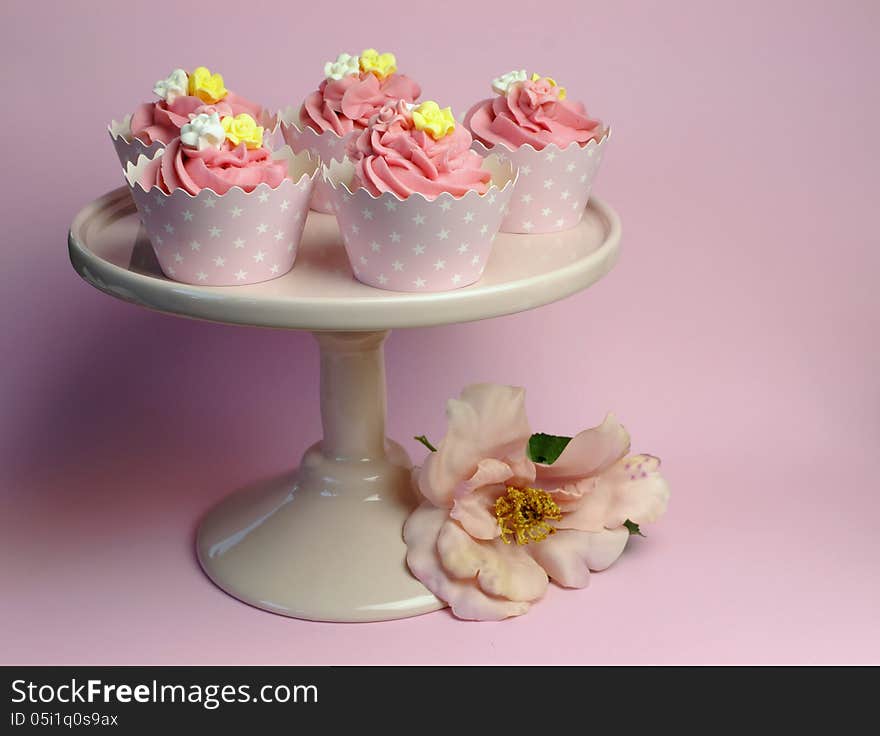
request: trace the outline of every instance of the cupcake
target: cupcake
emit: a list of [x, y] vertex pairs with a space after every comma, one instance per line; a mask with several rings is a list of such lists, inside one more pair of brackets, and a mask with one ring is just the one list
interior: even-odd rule
[[194, 114], [180, 129], [180, 135], [149, 157], [141, 155], [136, 164], [127, 164], [126, 178], [162, 271], [173, 280], [202, 285], [227, 285], [256, 283], [281, 276], [292, 269], [308, 210], [308, 202], [319, 161], [305, 152], [296, 157], [287, 145], [274, 153], [263, 143], [264, 129], [249, 113], [223, 116], [216, 110]]
[[466, 286], [480, 279], [514, 185], [513, 165], [500, 163], [495, 156], [486, 158], [472, 149], [472, 137], [465, 127], [456, 123], [451, 110], [428, 100], [417, 107], [400, 100], [382, 107], [369, 121], [367, 127], [348, 141], [345, 160], [324, 165], [324, 174], [353, 273], [358, 280], [375, 287], [399, 291], [443, 291]]
[[[387, 104], [402, 100], [409, 103], [415, 102], [421, 94], [420, 85], [405, 75], [397, 73], [396, 58], [392, 53], [379, 53], [374, 49], [367, 49], [357, 57], [342, 52], [334, 62], [327, 62], [324, 66], [325, 78], [316, 90], [307, 96], [298, 109], [289, 108], [282, 115], [282, 132], [287, 143], [297, 152], [307, 148], [320, 157], [324, 164], [343, 159], [347, 139], [365, 129], [374, 115]], [[321, 182], [317, 182], [311, 208], [321, 212], [330, 213], [329, 193]]]
[[583, 103], [568, 101], [565, 88], [558, 85], [554, 79], [518, 70], [494, 79], [491, 85], [496, 95], [474, 105], [465, 116], [465, 123], [475, 139], [474, 148], [484, 154], [492, 151], [511, 160], [519, 170], [518, 180], [501, 231], [517, 233], [544, 233], [568, 229], [580, 223], [610, 130], [602, 121], [589, 117]]
[[132, 114], [125, 117], [121, 123], [113, 121], [110, 126], [111, 136], [123, 167], [130, 161], [135, 162], [140, 154], [150, 154], [179, 136], [181, 127], [196, 115], [217, 112], [221, 117], [248, 114], [264, 127], [271, 130], [274, 126], [273, 117], [262, 107], [226, 89], [222, 75], [210, 72], [206, 67], [199, 67], [189, 74], [182, 69], [174, 69], [166, 79], [157, 81], [152, 90], [159, 100], [141, 104]]

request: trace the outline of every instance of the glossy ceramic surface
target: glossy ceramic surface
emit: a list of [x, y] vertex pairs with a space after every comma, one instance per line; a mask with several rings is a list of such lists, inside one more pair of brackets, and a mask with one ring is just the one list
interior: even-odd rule
[[565, 297], [591, 285], [610, 270], [617, 258], [621, 232], [618, 215], [601, 201], [592, 198], [579, 225], [563, 232], [539, 235], [498, 234], [482, 279], [471, 286], [443, 293], [395, 293], [367, 286], [353, 277], [334, 217], [310, 211], [295, 267], [285, 276], [265, 283], [227, 287], [209, 287], [176, 283], [163, 276], [137, 216], [128, 190], [117, 189], [86, 206], [74, 219], [69, 236], [70, 259], [81, 276], [98, 288], [119, 298], [158, 310], [213, 321], [278, 328], [358, 331], [435, 325], [477, 320], [527, 310]]
[[162, 273], [136, 214], [128, 190], [120, 188], [91, 203], [76, 216], [69, 235], [70, 261], [85, 280], [108, 294], [150, 308], [190, 317], [253, 326], [314, 330], [321, 354], [321, 404], [323, 439], [307, 450], [297, 470], [233, 493], [208, 513], [200, 525], [197, 544], [199, 561], [210, 578], [230, 595], [260, 608], [292, 617], [343, 622], [387, 620], [421, 614], [444, 606], [406, 568], [402, 524], [416, 504], [409, 459], [402, 447], [385, 437], [386, 397], [383, 345], [388, 329], [469, 321], [526, 310], [560, 299], [588, 286], [610, 270], [617, 257], [621, 223], [611, 208], [592, 200], [578, 226], [562, 233], [540, 235], [498, 235], [483, 278], [474, 285], [448, 292], [427, 294], [390, 292], [362, 284], [353, 278], [334, 217], [310, 212], [294, 269], [287, 275], [269, 282], [232, 287], [195, 286], [167, 280]]

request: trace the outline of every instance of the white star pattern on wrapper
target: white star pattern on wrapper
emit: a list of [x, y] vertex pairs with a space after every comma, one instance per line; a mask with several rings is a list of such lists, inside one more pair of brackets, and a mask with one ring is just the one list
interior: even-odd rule
[[[518, 168], [519, 175], [513, 197], [508, 202], [502, 229], [508, 232], [524, 233], [523, 223], [532, 222], [531, 233], [553, 232], [573, 227], [580, 222], [589, 197], [591, 186], [602, 159], [606, 137], [601, 142], [591, 141], [584, 146], [573, 144], [563, 148], [551, 144], [540, 151], [528, 146], [523, 146], [509, 154], [511, 164]], [[473, 145], [480, 154], [487, 154], [492, 151], [481, 147], [478, 141]], [[560, 203], [564, 203], [565, 217], [559, 218]], [[568, 216], [569, 206], [574, 215]]]
[[[162, 204], [156, 207], [155, 189], [145, 193], [138, 187], [131, 190], [148, 236], [163, 272], [175, 280], [204, 286], [246, 284], [269, 280], [286, 273], [293, 264], [305, 220], [310, 192], [302, 192], [288, 178], [273, 190], [264, 184], [248, 194], [235, 186], [220, 196], [206, 190], [193, 197], [181, 189], [162, 195]], [[150, 213], [143, 210], [147, 202], [153, 209]], [[313, 180], [307, 176], [300, 179], [309, 183]]]
[[[373, 287], [399, 291], [443, 291], [466, 287], [479, 279], [492, 247], [492, 237], [502, 221], [501, 207], [512, 194], [512, 185], [502, 190], [494, 187], [483, 196], [471, 191], [460, 197], [443, 194], [432, 200], [416, 194], [401, 200], [387, 192], [377, 197], [365, 189], [331, 191], [340, 231], [345, 234], [344, 244], [354, 278]], [[372, 220], [364, 217], [365, 209], [374, 212]], [[359, 226], [358, 234], [351, 231], [352, 224]], [[393, 203], [394, 210], [388, 210], [387, 203]], [[367, 257], [368, 263], [361, 263], [361, 256]], [[382, 244], [378, 252], [373, 244]]]
[[371, 241], [370, 246], [371, 251], [376, 253], [381, 252], [381, 244], [375, 241]]

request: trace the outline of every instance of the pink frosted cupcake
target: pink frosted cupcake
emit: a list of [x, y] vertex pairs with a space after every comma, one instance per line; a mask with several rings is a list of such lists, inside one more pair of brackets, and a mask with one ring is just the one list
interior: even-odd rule
[[179, 136], [181, 127], [194, 116], [205, 113], [217, 112], [221, 117], [248, 114], [266, 128], [273, 129], [274, 123], [272, 115], [260, 105], [252, 102], [226, 89], [222, 75], [212, 73], [205, 67], [199, 67], [189, 74], [182, 69], [174, 69], [166, 79], [157, 81], [153, 89], [159, 100], [155, 102], [143, 103], [120, 123], [112, 122], [110, 128], [111, 136], [123, 167], [128, 161], [135, 162], [140, 154], [150, 154]]
[[368, 126], [348, 142], [346, 160], [323, 167], [354, 276], [370, 286], [400, 291], [440, 291], [462, 287], [477, 281], [482, 274], [512, 188], [514, 173], [511, 165], [501, 165], [495, 157], [486, 159], [471, 148], [473, 138], [464, 126], [456, 124], [451, 110], [428, 101], [416, 107], [402, 101], [380, 109], [370, 120]]
[[[297, 152], [305, 148], [310, 149], [326, 163], [343, 158], [347, 138], [365, 129], [373, 116], [385, 105], [402, 100], [409, 103], [415, 102], [421, 94], [420, 85], [405, 75], [397, 73], [396, 58], [392, 53], [379, 53], [373, 49], [366, 49], [358, 57], [343, 53], [333, 62], [327, 62], [324, 67], [325, 77], [316, 91], [308, 95], [298, 109], [290, 108], [282, 114], [282, 132], [288, 144]], [[311, 207], [322, 212], [330, 212], [328, 191], [318, 182]]]
[[519, 70], [511, 72], [493, 80], [494, 97], [479, 102], [468, 111], [465, 121], [475, 140], [475, 149], [483, 153], [492, 151], [509, 158], [519, 169], [518, 182], [501, 229], [508, 232], [525, 233], [551, 232], [572, 228], [580, 222], [610, 131], [602, 122], [589, 116], [583, 104], [568, 100], [565, 89], [549, 78]]
[[126, 175], [142, 220], [164, 274], [175, 280], [202, 285], [253, 284], [281, 276], [292, 268], [308, 210], [308, 202], [319, 162], [307, 153], [295, 157], [287, 145], [275, 153], [263, 144], [264, 130], [249, 113], [222, 116], [215, 110], [196, 114], [180, 128], [180, 135], [149, 157], [141, 156], [136, 164], [128, 164]]

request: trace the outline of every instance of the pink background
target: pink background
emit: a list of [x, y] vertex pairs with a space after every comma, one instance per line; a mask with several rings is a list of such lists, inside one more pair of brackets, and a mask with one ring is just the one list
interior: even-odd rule
[[[880, 662], [880, 492], [876, 471], [880, 432], [878, 161], [880, 6], [875, 2], [612, 2], [468, 3], [438, 11], [415, 1], [381, 11], [366, 3], [216, 2], [181, 11], [182, 3], [35, 2], [13, 2], [0, 32], [3, 90], [2, 377], [0, 539], [0, 660], [5, 663], [587, 663]], [[533, 312], [475, 324], [396, 332], [388, 343], [391, 435], [443, 434], [445, 399], [476, 379], [526, 385], [534, 429], [570, 434], [615, 410], [634, 435], [634, 448], [660, 454], [674, 491], [669, 514], [585, 591], [553, 591], [528, 616], [499, 624], [464, 624], [442, 612], [400, 622], [358, 625], [308, 623], [262, 613], [228, 597], [204, 578], [193, 557], [196, 520], [218, 499], [249, 480], [288, 469], [318, 431], [317, 352], [309, 335], [197, 323], [153, 313], [107, 298], [78, 279], [67, 262], [65, 237], [71, 217], [89, 200], [123, 183], [105, 125], [132, 108], [171, 67], [205, 64], [223, 71], [232, 89], [276, 106], [298, 102], [319, 80], [325, 59], [369, 46], [393, 50], [430, 97], [460, 109], [487, 93], [490, 76], [524, 65], [558, 77], [616, 130], [595, 192], [618, 208], [624, 223], [624, 251], [613, 274], [585, 293]]]

